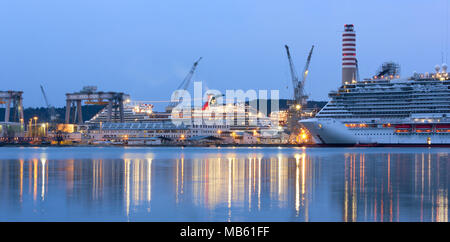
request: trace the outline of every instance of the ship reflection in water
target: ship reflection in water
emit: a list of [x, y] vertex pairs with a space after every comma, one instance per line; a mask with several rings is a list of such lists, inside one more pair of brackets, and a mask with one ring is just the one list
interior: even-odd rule
[[0, 221], [7, 221], [319, 221], [448, 221], [448, 195], [450, 162], [447, 150], [436, 148], [360, 148], [356, 149], [328, 148], [295, 149], [261, 148], [207, 148], [1, 148], [0, 173]]

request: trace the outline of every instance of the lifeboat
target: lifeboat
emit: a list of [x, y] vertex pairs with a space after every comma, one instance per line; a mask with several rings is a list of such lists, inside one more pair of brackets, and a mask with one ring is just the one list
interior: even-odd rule
[[407, 124], [397, 124], [399, 125], [395, 125], [395, 132], [398, 133], [407, 133], [411, 132], [412, 126], [413, 125]]
[[440, 124], [436, 125], [436, 132], [439, 133], [450, 133], [450, 124]]
[[416, 133], [431, 133], [433, 130], [433, 128], [431, 124], [417, 124], [419, 125], [415, 125], [415, 129]]

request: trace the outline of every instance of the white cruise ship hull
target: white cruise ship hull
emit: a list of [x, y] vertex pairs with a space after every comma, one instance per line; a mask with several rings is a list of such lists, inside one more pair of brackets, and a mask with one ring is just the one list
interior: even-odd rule
[[312, 118], [314, 119], [301, 120], [300, 122], [310, 133], [314, 140], [317, 144], [332, 145], [398, 145], [450, 145], [450, 132], [442, 133], [438, 133], [434, 131], [428, 132], [420, 132], [413, 129], [407, 132], [398, 133], [395, 127], [380, 127], [380, 126], [368, 128], [350, 128], [340, 121], [336, 119], [324, 119]]

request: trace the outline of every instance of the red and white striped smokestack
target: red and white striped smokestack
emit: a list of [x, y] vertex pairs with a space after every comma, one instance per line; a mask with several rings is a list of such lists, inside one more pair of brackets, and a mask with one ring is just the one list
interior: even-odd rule
[[356, 80], [357, 69], [356, 56], [356, 34], [354, 31], [354, 24], [345, 24], [344, 27], [344, 32], [342, 36], [342, 40], [343, 44], [342, 49], [342, 84], [345, 84], [346, 82], [350, 83], [354, 80]]

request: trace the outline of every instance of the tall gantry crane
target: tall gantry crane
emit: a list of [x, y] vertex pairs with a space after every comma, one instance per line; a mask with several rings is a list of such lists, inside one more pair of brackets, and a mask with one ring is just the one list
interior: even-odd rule
[[285, 45], [286, 50], [290, 67], [290, 69], [292, 81], [294, 92], [294, 97], [293, 95], [295, 105], [302, 105], [298, 107], [306, 106], [308, 97], [305, 93], [304, 89], [307, 76], [309, 72], [309, 68], [312, 55], [314, 47], [314, 44], [312, 47], [309, 53], [302, 75], [302, 79], [300, 82], [291, 56], [289, 46]]
[[[175, 91], [174, 97], [176, 97], [176, 99], [179, 99], [180, 95], [180, 90], [187, 90], [188, 87], [190, 83], [194, 73], [198, 65], [198, 64], [202, 58], [201, 56], [193, 65], [191, 69], [182, 82]], [[167, 112], [171, 112], [174, 107], [179, 103], [177, 102], [170, 102], [166, 109]]]
[[310, 114], [305, 113], [305, 108], [307, 104], [308, 97], [305, 92], [305, 85], [309, 70], [310, 63], [314, 47], [314, 45], [312, 46], [307, 59], [304, 69], [302, 73], [301, 80], [299, 80], [292, 58], [289, 47], [285, 45], [286, 50], [290, 68], [291, 75], [294, 94], [293, 96], [293, 100], [289, 102], [289, 107], [288, 114], [286, 122], [287, 132], [290, 136], [289, 139], [291, 143], [302, 143], [307, 142], [307, 137], [305, 129], [299, 124], [299, 120], [305, 117], [310, 117]]
[[46, 94], [42, 85], [40, 85], [41, 91], [43, 95], [45, 103], [48, 109], [50, 116], [50, 121], [52, 122], [56, 122], [58, 118], [58, 114], [57, 116], [55, 109], [52, 105], [51, 106], [47, 98]]

